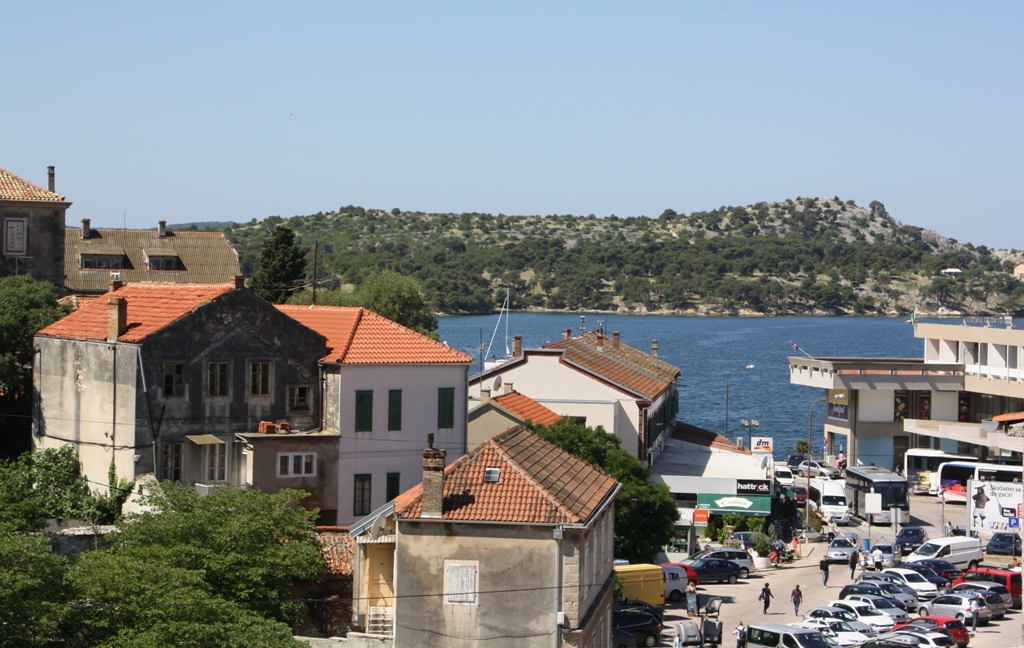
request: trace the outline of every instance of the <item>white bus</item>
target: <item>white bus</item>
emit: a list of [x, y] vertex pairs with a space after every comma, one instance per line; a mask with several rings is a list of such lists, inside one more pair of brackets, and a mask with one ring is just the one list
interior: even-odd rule
[[917, 494], [927, 493], [933, 495], [938, 495], [939, 491], [938, 468], [940, 464], [951, 461], [966, 460], [974, 460], [974, 457], [954, 455], [941, 450], [921, 448], [906, 449], [904, 460], [904, 475], [907, 479], [909, 487], [912, 493]]
[[[845, 474], [847, 502], [851, 514], [866, 520], [871, 524], [891, 524], [891, 508], [899, 509], [899, 524], [908, 524], [910, 520], [908, 487], [906, 478], [887, 469], [875, 466], [855, 466], [848, 467]], [[881, 493], [882, 512], [869, 515], [866, 510], [866, 497], [867, 493]]]
[[947, 502], [966, 502], [968, 479], [1012, 483], [1022, 483], [1022, 465], [1004, 465], [984, 463], [975, 461], [952, 461], [940, 464], [937, 477], [939, 484], [940, 492]]

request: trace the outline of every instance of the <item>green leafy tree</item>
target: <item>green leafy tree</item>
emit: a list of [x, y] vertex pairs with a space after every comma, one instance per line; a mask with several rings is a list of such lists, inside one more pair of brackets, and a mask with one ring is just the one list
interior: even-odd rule
[[30, 449], [32, 389], [33, 336], [40, 330], [67, 314], [57, 303], [57, 291], [52, 283], [37, 281], [28, 276], [0, 277], [0, 419], [3, 423], [4, 432], [0, 439], [0, 458], [13, 458]]
[[419, 282], [414, 278], [391, 271], [382, 271], [373, 274], [364, 281], [359, 292], [359, 301], [363, 307], [416, 331], [433, 338], [437, 339], [437, 319], [427, 306], [421, 294]]
[[42, 536], [32, 537], [14, 533], [0, 532], [0, 646], [16, 646], [30, 648], [57, 645], [61, 634], [61, 622], [67, 615], [68, 590], [66, 580], [66, 561], [51, 551], [46, 538]]
[[658, 551], [674, 537], [679, 512], [667, 485], [648, 482], [652, 471], [632, 455], [620, 448], [620, 441], [615, 435], [606, 433], [602, 427], [593, 428], [565, 419], [561, 419], [548, 427], [530, 424], [529, 428], [545, 439], [613, 477], [622, 484], [616, 501], [615, 542], [615, 556], [635, 562], [651, 562], [656, 558]]
[[25, 453], [16, 461], [0, 461], [0, 531], [35, 531], [44, 527], [48, 519], [71, 519], [83, 517], [96, 506], [87, 484], [81, 477], [79, 459], [69, 444], [59, 449], [48, 449], [34, 453]]
[[263, 243], [258, 261], [258, 268], [252, 277], [249, 286], [252, 291], [261, 297], [273, 303], [284, 303], [298, 282], [304, 280], [306, 263], [305, 254], [297, 247], [295, 230], [279, 225], [274, 230], [270, 238]]

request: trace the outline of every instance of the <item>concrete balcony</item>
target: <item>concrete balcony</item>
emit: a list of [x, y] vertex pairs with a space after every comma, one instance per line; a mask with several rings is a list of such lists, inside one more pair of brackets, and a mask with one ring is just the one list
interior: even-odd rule
[[845, 390], [880, 390], [959, 391], [964, 389], [964, 366], [958, 363], [928, 363], [918, 359], [890, 358], [813, 358], [789, 356], [790, 383], [822, 389]]

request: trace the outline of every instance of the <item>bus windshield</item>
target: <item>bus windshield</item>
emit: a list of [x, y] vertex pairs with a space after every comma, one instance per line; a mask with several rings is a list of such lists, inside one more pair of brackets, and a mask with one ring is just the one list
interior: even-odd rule
[[874, 485], [874, 492], [882, 494], [882, 506], [883, 510], [895, 507], [902, 509], [908, 509], [907, 487], [905, 482], [876, 482]]

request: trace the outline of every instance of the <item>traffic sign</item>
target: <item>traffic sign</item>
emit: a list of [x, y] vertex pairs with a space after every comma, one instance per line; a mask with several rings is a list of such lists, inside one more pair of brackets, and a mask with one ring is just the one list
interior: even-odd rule
[[1008, 528], [1020, 528], [1020, 517], [1013, 517], [1008, 519]]

